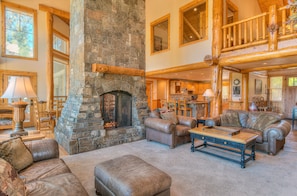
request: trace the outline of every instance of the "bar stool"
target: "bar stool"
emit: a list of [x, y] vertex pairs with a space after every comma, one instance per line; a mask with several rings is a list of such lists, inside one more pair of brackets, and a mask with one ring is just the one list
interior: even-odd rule
[[179, 100], [178, 103], [178, 111], [179, 115], [188, 116], [187, 114], [188, 114], [188, 111], [190, 115], [189, 116], [192, 117], [192, 108], [187, 107], [187, 105], [186, 100]]

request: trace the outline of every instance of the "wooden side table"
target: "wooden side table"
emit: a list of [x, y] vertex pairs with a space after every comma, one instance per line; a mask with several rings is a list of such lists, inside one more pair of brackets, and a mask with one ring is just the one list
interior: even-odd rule
[[[35, 133], [37, 134], [30, 134], [25, 136], [21, 136], [22, 140], [24, 141], [28, 141], [37, 140], [44, 139], [45, 137], [45, 135], [40, 133]], [[10, 135], [11, 134], [1, 134], [0, 137], [0, 142], [7, 140], [11, 138]]]

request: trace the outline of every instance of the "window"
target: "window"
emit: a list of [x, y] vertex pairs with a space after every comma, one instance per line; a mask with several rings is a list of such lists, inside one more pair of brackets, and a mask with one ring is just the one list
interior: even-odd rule
[[289, 77], [288, 80], [288, 86], [292, 87], [296, 87], [297, 85], [297, 77]]
[[68, 80], [67, 75], [68, 77], [67, 70], [68, 66], [68, 62], [64, 61], [60, 59], [54, 58], [53, 65], [53, 70], [54, 74], [53, 78], [54, 84], [54, 96], [67, 96], [68, 83], [67, 82]]
[[181, 26], [180, 31], [181, 29], [180, 36], [180, 44], [186, 44], [195, 42], [200, 40], [204, 40], [207, 39], [207, 1], [195, 1], [189, 4], [188, 4], [180, 9], [180, 24]]
[[151, 23], [151, 53], [154, 53], [162, 51], [169, 49], [169, 40], [170, 35], [169, 30], [170, 19], [170, 15], [167, 15]]
[[56, 31], [55, 31], [53, 35], [53, 46], [54, 50], [56, 50], [57, 51], [65, 54], [69, 54], [69, 39], [60, 33]]
[[271, 98], [271, 101], [281, 101], [282, 99], [282, 78], [281, 76], [279, 77], [271, 77], [270, 80]]
[[3, 33], [2, 40], [2, 56], [12, 57], [23, 58], [37, 59], [37, 28], [36, 17], [37, 13], [36, 10], [22, 6], [11, 3], [6, 2], [2, 2], [2, 14], [3, 24], [2, 35]]

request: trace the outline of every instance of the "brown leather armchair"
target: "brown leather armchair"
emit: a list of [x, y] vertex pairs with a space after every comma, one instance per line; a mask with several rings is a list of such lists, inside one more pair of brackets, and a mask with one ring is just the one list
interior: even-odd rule
[[158, 111], [153, 111], [150, 115], [150, 117], [146, 118], [144, 122], [145, 126], [146, 134], [146, 139], [149, 141], [153, 140], [161, 143], [169, 145], [170, 148], [175, 148], [175, 146], [189, 142], [190, 142], [190, 133], [187, 131], [192, 128], [196, 127], [196, 120], [190, 117], [176, 115], [177, 121], [174, 122], [171, 120], [162, 119], [159, 114]]

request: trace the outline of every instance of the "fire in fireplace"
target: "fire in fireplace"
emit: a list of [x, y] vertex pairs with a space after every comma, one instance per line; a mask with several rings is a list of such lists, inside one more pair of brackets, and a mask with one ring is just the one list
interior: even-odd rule
[[128, 92], [122, 91], [111, 91], [100, 95], [101, 104], [101, 111], [104, 122], [104, 128], [108, 129], [113, 128], [128, 126], [132, 126], [132, 97]]

